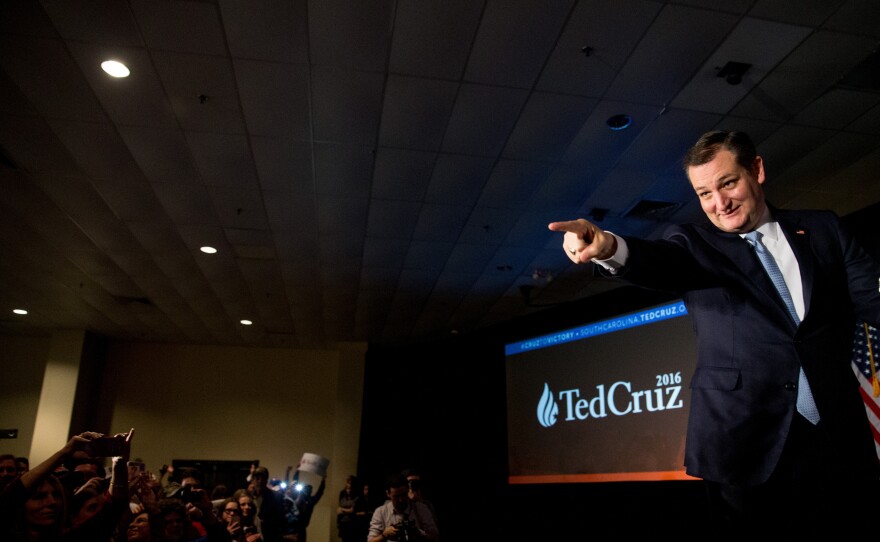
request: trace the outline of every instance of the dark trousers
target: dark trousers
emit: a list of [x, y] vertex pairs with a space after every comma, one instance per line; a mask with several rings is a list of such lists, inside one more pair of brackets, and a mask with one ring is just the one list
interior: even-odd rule
[[820, 425], [815, 426], [796, 413], [789, 437], [777, 468], [766, 483], [756, 486], [743, 487], [706, 482], [711, 524], [721, 529], [718, 534], [732, 539], [750, 535], [778, 534], [787, 537], [802, 535], [814, 538], [824, 532], [842, 535], [872, 533], [875, 538], [878, 531], [866, 514], [874, 515], [880, 502], [880, 483], [876, 480], [855, 480], [840, 477], [837, 467], [847, 459], [835, 456], [833, 444]]

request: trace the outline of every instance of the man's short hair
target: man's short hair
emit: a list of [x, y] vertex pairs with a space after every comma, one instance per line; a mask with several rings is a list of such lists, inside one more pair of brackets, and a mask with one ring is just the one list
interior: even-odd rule
[[385, 488], [388, 491], [395, 488], [404, 487], [408, 487], [408, 481], [405, 475], [399, 473], [395, 473], [387, 478]]
[[725, 149], [731, 152], [736, 158], [737, 163], [750, 171], [757, 155], [756, 147], [750, 137], [745, 132], [716, 130], [704, 133], [688, 151], [683, 160], [683, 166], [686, 174], [690, 167], [703, 165], [713, 160], [719, 150]]

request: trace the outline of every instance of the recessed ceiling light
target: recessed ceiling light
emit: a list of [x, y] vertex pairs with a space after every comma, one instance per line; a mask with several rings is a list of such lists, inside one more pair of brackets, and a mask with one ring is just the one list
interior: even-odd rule
[[130, 76], [130, 70], [123, 64], [117, 61], [110, 60], [102, 62], [101, 66], [104, 71], [113, 77], [122, 78]]
[[209, 246], [203, 246], [199, 249], [203, 252], [209, 254], [213, 254], [217, 252], [217, 249], [213, 247]]
[[625, 114], [619, 114], [611, 117], [607, 119], [606, 123], [609, 128], [614, 131], [623, 130], [629, 127], [632, 123], [632, 116]]
[[244, 319], [239, 321], [241, 322], [240, 323], [247, 326], [251, 325], [254, 323], [250, 320]]
[[12, 312], [19, 315], [27, 315], [28, 313], [28, 311], [24, 309], [13, 309], [13, 311]]

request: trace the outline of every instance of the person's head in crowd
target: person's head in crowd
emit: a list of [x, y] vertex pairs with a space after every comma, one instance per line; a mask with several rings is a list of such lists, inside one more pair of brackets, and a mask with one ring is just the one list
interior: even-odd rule
[[163, 542], [178, 542], [185, 539], [185, 537], [191, 530], [190, 524], [184, 504], [180, 499], [174, 498], [167, 498], [159, 501], [158, 506], [158, 513], [161, 520], [161, 532], [157, 538]]
[[76, 527], [95, 515], [106, 503], [107, 492], [109, 481], [98, 477], [93, 477], [87, 481], [81, 486], [74, 491], [70, 501], [69, 511], [71, 526]]
[[181, 488], [188, 487], [192, 489], [204, 489], [202, 484], [203, 482], [203, 477], [200, 470], [192, 467], [184, 467], [176, 470], [178, 480], [180, 484]]
[[153, 508], [147, 508], [134, 516], [126, 529], [126, 542], [151, 542], [161, 540], [160, 534], [164, 528], [164, 524], [158, 510]]
[[2, 454], [0, 457], [0, 490], [6, 487], [18, 474], [15, 455], [10, 454]]
[[24, 540], [60, 540], [64, 529], [67, 511], [65, 492], [60, 482], [53, 475], [48, 475], [37, 483], [28, 493], [23, 505], [22, 513], [14, 515], [21, 523], [20, 530]]
[[220, 509], [220, 514], [219, 518], [224, 524], [241, 519], [241, 508], [238, 502], [235, 498], [230, 497], [226, 499]]
[[243, 522], [247, 524], [251, 524], [253, 523], [256, 512], [253, 496], [247, 490], [239, 489], [233, 495], [233, 499], [238, 502]]
[[354, 494], [360, 493], [360, 481], [356, 475], [349, 475], [346, 477], [345, 490]]
[[372, 498], [370, 495], [370, 486], [369, 482], [364, 482], [362, 483], [361, 488], [361, 494], [364, 500], [369, 502]]
[[402, 472], [402, 474], [406, 477], [408, 485], [408, 495], [411, 501], [423, 501], [421, 475], [415, 470], [409, 469]]
[[402, 513], [406, 511], [410, 505], [409, 492], [409, 485], [405, 475], [401, 474], [394, 474], [386, 482], [386, 495], [391, 501], [394, 508], [397, 512]]
[[23, 457], [16, 457], [15, 461], [16, 461], [17, 472], [19, 475], [29, 471], [29, 458], [21, 456]]
[[218, 484], [211, 490], [211, 500], [214, 501], [229, 498], [229, 489], [227, 485], [223, 484]]
[[101, 461], [97, 459], [88, 458], [79, 460], [72, 470], [75, 472], [79, 472], [83, 473], [84, 480], [87, 481], [93, 477], [97, 477], [103, 479], [106, 477], [106, 470]]
[[133, 458], [126, 463], [129, 481], [133, 481], [137, 479], [137, 478], [146, 474], [146, 470], [145, 463], [141, 459], [137, 458]]
[[253, 473], [253, 492], [255, 496], [261, 496], [264, 492], [268, 490], [269, 472], [266, 467], [260, 466], [255, 469]]

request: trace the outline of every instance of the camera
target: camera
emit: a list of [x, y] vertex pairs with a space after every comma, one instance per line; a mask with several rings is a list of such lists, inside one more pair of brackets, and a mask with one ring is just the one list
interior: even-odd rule
[[185, 503], [198, 503], [201, 499], [200, 493], [204, 490], [196, 489], [190, 486], [185, 486], [181, 488], [178, 497]]
[[410, 542], [418, 540], [417, 534], [418, 534], [417, 530], [414, 524], [407, 519], [405, 519], [393, 526], [397, 529], [397, 540], [400, 542]]
[[105, 437], [105, 436], [93, 439], [85, 444], [85, 452], [92, 457], [105, 457], [126, 456], [126, 441], [124, 436]]

